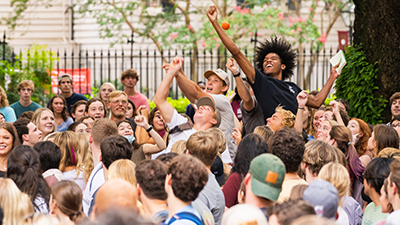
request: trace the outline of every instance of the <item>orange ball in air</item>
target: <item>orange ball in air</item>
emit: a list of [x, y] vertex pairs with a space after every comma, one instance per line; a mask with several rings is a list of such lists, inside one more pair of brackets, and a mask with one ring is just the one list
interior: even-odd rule
[[228, 30], [230, 28], [230, 24], [228, 22], [224, 22], [222, 23], [222, 27], [224, 30]]

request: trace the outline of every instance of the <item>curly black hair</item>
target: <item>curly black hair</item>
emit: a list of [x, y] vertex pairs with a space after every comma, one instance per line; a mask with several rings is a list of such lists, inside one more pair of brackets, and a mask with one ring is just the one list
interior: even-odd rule
[[271, 53], [275, 53], [279, 55], [282, 64], [286, 65], [286, 68], [282, 72], [282, 80], [290, 79], [293, 75], [293, 71], [296, 65], [296, 54], [291, 48], [291, 44], [287, 42], [282, 38], [274, 37], [270, 38], [270, 40], [266, 39], [264, 43], [260, 41], [260, 43], [256, 50], [254, 59], [256, 63], [256, 68], [264, 74], [263, 63], [265, 58], [267, 54]]

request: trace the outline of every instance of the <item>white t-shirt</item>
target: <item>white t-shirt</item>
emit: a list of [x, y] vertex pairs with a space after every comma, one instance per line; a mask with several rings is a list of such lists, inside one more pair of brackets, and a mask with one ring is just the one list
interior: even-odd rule
[[98, 189], [99, 189], [99, 187], [105, 183], [104, 175], [102, 166], [102, 162], [99, 162], [94, 168], [89, 178], [83, 193], [83, 205], [82, 203], [83, 208], [83, 212], [88, 216], [89, 211], [90, 205], [93, 199], [93, 196]]
[[[210, 94], [212, 98], [213, 98], [215, 103], [215, 107], [220, 111], [221, 117], [221, 123], [219, 127], [224, 134], [226, 138], [227, 145], [231, 159], [230, 163], [231, 162], [233, 161], [236, 154], [236, 148], [237, 148], [232, 137], [232, 132], [234, 132], [233, 128], [235, 127], [235, 122], [234, 116], [235, 116], [231, 105], [228, 99], [225, 95], [220, 94], [216, 95], [214, 94]], [[224, 163], [228, 163], [226, 158], [222, 154], [222, 158], [224, 162]]]
[[78, 177], [77, 174], [77, 170], [75, 169], [72, 170], [67, 172], [63, 172], [64, 179], [66, 180], [73, 181], [81, 188], [82, 191], [82, 193], [85, 187], [85, 183], [82, 170], [81, 172], [80, 170]]
[[[155, 154], [152, 154], [152, 159], [158, 158], [157, 157], [157, 156], [171, 152], [171, 149], [173, 145], [176, 141], [183, 140], [188, 140], [189, 137], [193, 134], [197, 132], [195, 129], [191, 128], [183, 131], [170, 134], [170, 140], [168, 145], [167, 148], [160, 152]], [[170, 122], [171, 123], [167, 123], [167, 127], [168, 126], [170, 130], [179, 125], [183, 124], [187, 122], [187, 118], [179, 114], [176, 109], [174, 109], [174, 113]]]

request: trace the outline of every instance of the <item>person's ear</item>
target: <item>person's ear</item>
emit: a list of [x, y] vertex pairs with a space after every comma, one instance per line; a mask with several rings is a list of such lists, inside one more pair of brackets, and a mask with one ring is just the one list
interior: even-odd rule
[[281, 64], [281, 69], [284, 70], [285, 70], [286, 66], [285, 64]]
[[247, 186], [251, 178], [251, 174], [249, 173], [248, 172], [244, 179], [244, 183], [246, 187]]
[[395, 183], [393, 182], [392, 181], [393, 189], [393, 194], [394, 196], [397, 192], [398, 194], [398, 189]]
[[229, 88], [228, 84], [227, 86], [226, 84], [224, 87], [223, 85], [222, 92], [226, 92]]
[[22, 137], [23, 140], [21, 141], [29, 141], [28, 134], [23, 134]]
[[136, 183], [137, 195], [140, 196], [142, 191], [142, 190], [139, 183]]
[[210, 122], [212, 125], [216, 125], [217, 124], [217, 120], [213, 118]]
[[89, 143], [93, 143], [93, 138], [91, 133], [89, 136]]

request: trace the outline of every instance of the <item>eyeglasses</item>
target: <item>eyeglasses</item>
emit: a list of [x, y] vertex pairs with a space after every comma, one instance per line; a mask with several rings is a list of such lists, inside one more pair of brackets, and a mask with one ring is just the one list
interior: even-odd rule
[[119, 104], [126, 105], [127, 103], [127, 101], [125, 100], [115, 100], [111, 102], [114, 104]]

